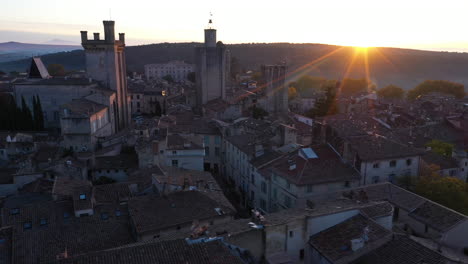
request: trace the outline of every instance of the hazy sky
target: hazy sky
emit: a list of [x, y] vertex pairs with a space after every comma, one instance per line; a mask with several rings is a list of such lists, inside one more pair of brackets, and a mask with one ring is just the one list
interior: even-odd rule
[[88, 30], [90, 39], [93, 32], [102, 32], [102, 20], [111, 18], [116, 21], [116, 32], [125, 32], [127, 40], [130, 45], [163, 42], [202, 41], [204, 28], [211, 12], [218, 32], [218, 39], [226, 43], [267, 42], [284, 42], [321, 43], [360, 46], [380, 46], [405, 47], [435, 50], [468, 51], [468, 15], [468, 0], [462, 0], [321, 0], [280, 0], [153, 0], [149, 1], [135, 0], [130, 1], [116, 0], [83, 0], [79, 1], [61, 0], [1, 0], [0, 33], [0, 42], [11, 41], [42, 43], [56, 38], [79, 43], [79, 30]]

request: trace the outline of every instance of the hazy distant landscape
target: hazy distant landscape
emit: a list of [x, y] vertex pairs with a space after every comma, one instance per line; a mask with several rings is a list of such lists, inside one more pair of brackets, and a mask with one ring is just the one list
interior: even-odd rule
[[[243, 69], [256, 69], [262, 64], [276, 63], [284, 61], [288, 64], [290, 71], [294, 71], [302, 66], [312, 62], [329, 53], [333, 54], [299, 71], [292, 77], [308, 74], [333, 79], [342, 79], [349, 68], [348, 77], [353, 78], [362, 78], [366, 77], [365, 56], [364, 52], [355, 53], [355, 48], [320, 44], [304, 44], [272, 43], [270, 44], [242, 44], [228, 45], [232, 56], [237, 59]], [[367, 55], [370, 79], [380, 88], [392, 83], [408, 90], [426, 79], [434, 79], [448, 80], [461, 83], [468, 87], [468, 53], [442, 52], [427, 51], [393, 48], [370, 48]], [[79, 46], [57, 45], [41, 45], [10, 42], [0, 44], [0, 70], [7, 72], [14, 71], [25, 71], [28, 65], [30, 56], [40, 54], [45, 64], [57, 63], [64, 65], [67, 70], [79, 70], [84, 69], [84, 53]], [[170, 60], [183, 60], [190, 63], [194, 63], [194, 47], [201, 43], [162, 43], [156, 44], [127, 47], [126, 51], [128, 71], [143, 72], [143, 65], [151, 63], [166, 62]], [[353, 56], [355, 56], [354, 63], [350, 66]]]

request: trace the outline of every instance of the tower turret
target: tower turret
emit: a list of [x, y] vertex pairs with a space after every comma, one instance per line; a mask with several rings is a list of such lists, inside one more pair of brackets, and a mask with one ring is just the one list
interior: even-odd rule
[[115, 40], [115, 33], [114, 29], [115, 23], [114, 21], [103, 21], [104, 27], [105, 40], [107, 43], [111, 43], [113, 44]]

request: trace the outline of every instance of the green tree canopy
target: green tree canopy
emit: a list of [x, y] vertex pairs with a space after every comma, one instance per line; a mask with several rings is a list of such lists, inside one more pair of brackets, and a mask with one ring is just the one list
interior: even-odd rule
[[64, 66], [60, 64], [49, 64], [47, 68], [48, 71], [51, 76], [65, 76], [66, 72]]
[[312, 91], [317, 91], [321, 89], [323, 84], [323, 83], [327, 81], [325, 78], [318, 77], [314, 77], [307, 75], [302, 75], [298, 80], [293, 83], [290, 83], [290, 86], [294, 86], [300, 94], [306, 94], [311, 92]]
[[438, 174], [433, 170], [430, 174], [422, 176], [417, 182], [415, 189], [416, 193], [426, 198], [441, 204], [459, 212], [464, 214], [468, 214], [468, 185], [463, 181], [457, 178], [453, 177], [443, 177]]
[[157, 99], [155, 103], [155, 107], [154, 114], [157, 116], [161, 116], [162, 112], [161, 104], [160, 104], [158, 100]]
[[262, 119], [267, 116], [268, 116], [268, 112], [262, 108], [255, 105], [254, 105], [250, 108], [252, 115], [252, 117], [256, 119]]
[[400, 87], [393, 85], [389, 85], [385, 87], [380, 89], [377, 91], [377, 95], [382, 98], [393, 99], [402, 99], [404, 98], [405, 90]]
[[295, 87], [291, 86], [288, 89], [288, 96], [289, 100], [292, 100], [296, 98], [297, 96], [297, 91]]
[[347, 78], [343, 79], [340, 85], [340, 94], [347, 95], [352, 95], [357, 94], [362, 92], [371, 91], [375, 90], [375, 85], [370, 81], [366, 79], [358, 79]]
[[196, 75], [195, 72], [191, 72], [187, 74], [187, 79], [192, 82], [195, 83], [196, 79]]
[[408, 100], [413, 100], [419, 97], [419, 96], [428, 94], [434, 92], [442, 93], [446, 94], [453, 95], [458, 98], [462, 98], [465, 96], [464, 85], [459, 83], [452, 82], [443, 80], [426, 80], [412, 89], [408, 91], [407, 96]]
[[315, 104], [314, 108], [310, 109], [306, 114], [306, 116], [313, 118], [336, 114], [338, 111], [336, 101], [336, 87], [333, 85], [329, 85], [329, 86], [324, 89], [326, 89], [326, 93], [324, 98], [319, 99]]
[[167, 75], [161, 78], [164, 80], [165, 80], [170, 83], [173, 83], [174, 81], [173, 77], [171, 75]]
[[437, 140], [432, 140], [424, 145], [427, 147], [430, 147], [432, 151], [438, 154], [451, 157], [454, 147], [454, 145], [449, 143]]

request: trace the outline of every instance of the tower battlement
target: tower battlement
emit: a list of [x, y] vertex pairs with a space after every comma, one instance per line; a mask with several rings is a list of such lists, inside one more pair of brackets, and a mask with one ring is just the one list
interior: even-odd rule
[[125, 33], [119, 33], [119, 38], [117, 41], [115, 38], [115, 21], [103, 21], [104, 31], [104, 39], [100, 39], [100, 33], [93, 33], [93, 39], [88, 39], [88, 31], [81, 31], [81, 42], [82, 46], [86, 49], [97, 48], [104, 48], [105, 45], [112, 46], [116, 45], [121, 46], [125, 46]]

